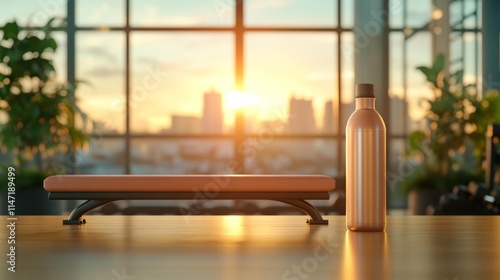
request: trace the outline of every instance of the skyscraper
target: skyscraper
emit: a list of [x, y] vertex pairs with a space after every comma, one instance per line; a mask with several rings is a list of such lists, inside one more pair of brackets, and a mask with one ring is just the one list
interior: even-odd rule
[[201, 123], [201, 132], [209, 134], [218, 134], [222, 133], [223, 124], [222, 105], [222, 99], [221, 95], [213, 90], [204, 94], [204, 102], [203, 113]]
[[326, 102], [325, 103], [324, 110], [323, 129], [322, 133], [330, 134], [334, 133], [335, 127], [335, 125], [333, 113], [333, 102], [334, 101], [330, 100]]
[[351, 115], [355, 110], [355, 103], [356, 102], [352, 101], [348, 103], [341, 103], [342, 108], [341, 121], [341, 125], [340, 130], [341, 132], [345, 132], [346, 125], [348, 120]]
[[287, 131], [289, 133], [312, 133], [316, 132], [316, 128], [312, 103], [311, 99], [303, 99], [292, 97], [289, 101], [289, 111]]

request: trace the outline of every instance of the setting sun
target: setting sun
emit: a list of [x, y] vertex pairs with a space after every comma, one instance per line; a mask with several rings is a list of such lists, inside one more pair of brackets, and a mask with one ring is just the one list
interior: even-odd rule
[[246, 93], [239, 91], [232, 91], [228, 93], [224, 96], [225, 107], [228, 109], [234, 110], [255, 105], [257, 104], [258, 100], [257, 96]]

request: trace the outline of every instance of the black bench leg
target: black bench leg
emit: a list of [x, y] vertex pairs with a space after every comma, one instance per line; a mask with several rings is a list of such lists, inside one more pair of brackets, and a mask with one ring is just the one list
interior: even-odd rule
[[311, 216], [312, 219], [308, 219], [306, 223], [313, 224], [319, 224], [328, 225], [328, 220], [324, 220], [321, 215], [319, 211], [312, 205], [306, 201], [305, 200], [295, 199], [285, 199], [281, 200], [276, 200], [290, 205], [291, 205], [298, 208], [302, 210], [306, 213]]
[[108, 203], [114, 200], [87, 200], [75, 208], [70, 214], [67, 220], [63, 220], [63, 225], [78, 225], [86, 223], [86, 220], [81, 218], [83, 215], [91, 210]]

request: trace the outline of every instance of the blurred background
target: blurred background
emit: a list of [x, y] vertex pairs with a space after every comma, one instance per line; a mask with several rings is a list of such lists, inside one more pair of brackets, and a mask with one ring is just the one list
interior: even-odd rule
[[[0, 159], [5, 166], [15, 166], [17, 171], [37, 168], [47, 173], [92, 174], [324, 174], [337, 179], [337, 190], [324, 208], [325, 212], [342, 213], [345, 184], [345, 125], [354, 108], [354, 85], [365, 81], [376, 85], [377, 109], [384, 118], [388, 129], [387, 194], [390, 213], [408, 214], [409, 192], [417, 190], [432, 190], [432, 203], [459, 184], [466, 186], [473, 180], [484, 183], [487, 169], [486, 127], [499, 119], [498, 90], [500, 86], [498, 39], [500, 7], [494, 0], [308, 0], [163, 0], [13, 1], [0, 0], [0, 36], [2, 40], [0, 126], [4, 126]], [[12, 95], [32, 94], [51, 95], [50, 89], [26, 90], [41, 82], [55, 84], [70, 108], [52, 116], [62, 134], [47, 126], [49, 136], [60, 135], [51, 146], [42, 135], [39, 142], [23, 139], [19, 129], [29, 127], [22, 119], [13, 123]], [[15, 55], [7, 52], [31, 36], [51, 40], [38, 51], [28, 47], [19, 59], [25, 62], [43, 58], [50, 66], [41, 72], [46, 76], [19, 71], [20, 84], [15, 91]], [[21, 108], [37, 116], [34, 121], [41, 124], [52, 119], [33, 109]], [[439, 177], [460, 179], [434, 186], [432, 180]], [[155, 207], [178, 205], [182, 202], [155, 202]], [[136, 205], [127, 201], [119, 209]], [[434, 166], [445, 164], [445, 169], [433, 170]], [[444, 147], [434, 145], [453, 143]]]

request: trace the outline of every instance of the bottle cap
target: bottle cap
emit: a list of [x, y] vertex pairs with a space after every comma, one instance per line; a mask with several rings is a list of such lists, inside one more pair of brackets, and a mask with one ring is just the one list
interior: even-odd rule
[[356, 98], [373, 98], [375, 97], [374, 92], [374, 85], [372, 84], [357, 84], [356, 87]]

